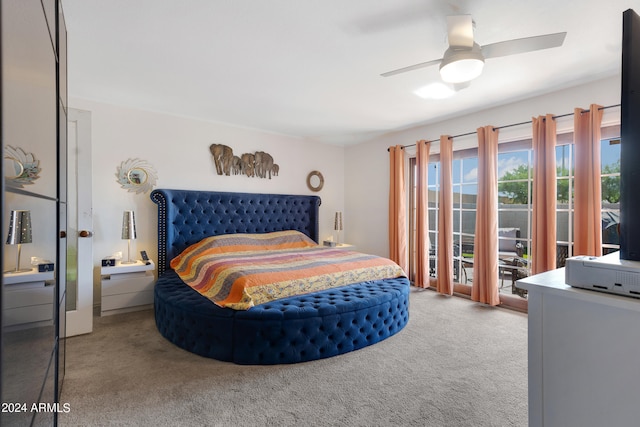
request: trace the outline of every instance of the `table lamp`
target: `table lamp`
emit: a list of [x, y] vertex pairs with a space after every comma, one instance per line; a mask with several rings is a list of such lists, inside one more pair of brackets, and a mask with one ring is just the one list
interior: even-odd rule
[[15, 273], [32, 271], [30, 269], [20, 269], [21, 246], [25, 243], [32, 243], [32, 231], [30, 214], [30, 210], [12, 210], [10, 214], [10, 222], [6, 244], [11, 245], [17, 245], [16, 265], [15, 270], [9, 271]]
[[127, 240], [128, 242], [128, 247], [127, 260], [120, 263], [125, 264], [133, 264], [137, 262], [131, 259], [131, 250], [130, 248], [132, 239], [136, 239], [136, 235], [135, 218], [133, 211], [124, 211], [123, 217], [122, 232], [122, 239]]

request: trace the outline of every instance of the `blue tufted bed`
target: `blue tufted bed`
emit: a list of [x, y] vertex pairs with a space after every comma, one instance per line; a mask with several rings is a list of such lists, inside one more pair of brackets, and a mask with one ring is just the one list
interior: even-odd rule
[[202, 356], [242, 364], [279, 364], [304, 362], [333, 356], [369, 346], [393, 335], [403, 329], [409, 319], [409, 281], [404, 277], [363, 282], [286, 298], [258, 305], [248, 310], [235, 310], [218, 306], [183, 282], [176, 272], [171, 269], [169, 262], [189, 246], [209, 236], [239, 233], [266, 233], [284, 230], [298, 230], [317, 242], [319, 233], [318, 218], [320, 198], [315, 196], [282, 195], [158, 189], [152, 192], [150, 197], [158, 206], [158, 277], [154, 293], [155, 318], [158, 330], [167, 339], [179, 347]]

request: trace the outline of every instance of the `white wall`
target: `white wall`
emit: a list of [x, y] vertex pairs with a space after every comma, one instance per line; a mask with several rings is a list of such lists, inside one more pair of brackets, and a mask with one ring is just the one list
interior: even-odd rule
[[[475, 131], [479, 127], [488, 125], [501, 126], [528, 121], [534, 116], [543, 115], [550, 113], [557, 115], [572, 113], [575, 107], [587, 108], [593, 103], [608, 106], [620, 103], [620, 77], [618, 76], [568, 89], [436, 123], [387, 134], [367, 142], [345, 148], [345, 210], [349, 215], [349, 225], [345, 227], [345, 240], [357, 246], [360, 251], [388, 257], [388, 216], [389, 162], [388, 147], [396, 144], [408, 145], [422, 139], [431, 140], [439, 139], [440, 135], [457, 135]], [[531, 136], [531, 125], [525, 125], [500, 130], [500, 142], [506, 142], [526, 135]], [[478, 145], [475, 136], [454, 139], [454, 150]], [[619, 110], [615, 111], [606, 110], [602, 123], [617, 122]], [[572, 127], [572, 117], [558, 121], [558, 129]], [[433, 143], [432, 153], [439, 151], [438, 143]], [[408, 149], [408, 155], [413, 151]]]
[[[154, 166], [158, 176], [157, 188], [162, 188], [290, 194], [317, 195], [321, 197], [320, 216], [320, 238], [323, 239], [333, 234], [333, 217], [335, 210], [344, 210], [344, 148], [336, 146], [307, 142], [297, 138], [215, 123], [115, 106], [79, 99], [71, 99], [69, 107], [91, 111], [92, 119], [94, 267], [94, 301], [99, 300], [99, 265], [102, 258], [120, 250], [126, 257], [127, 243], [120, 239], [123, 210], [135, 211], [138, 238], [132, 245], [132, 251], [139, 259], [139, 250], [146, 250], [152, 259], [157, 259], [157, 208], [147, 194], [138, 194], [122, 189], [116, 178], [117, 168], [122, 162], [132, 158], [142, 159]], [[218, 176], [208, 147], [213, 143], [221, 143], [232, 147], [235, 153], [262, 151], [269, 152], [280, 167], [279, 175], [270, 180], [240, 176]], [[306, 187], [306, 176], [313, 170], [319, 170], [324, 176], [324, 188], [315, 194]]]

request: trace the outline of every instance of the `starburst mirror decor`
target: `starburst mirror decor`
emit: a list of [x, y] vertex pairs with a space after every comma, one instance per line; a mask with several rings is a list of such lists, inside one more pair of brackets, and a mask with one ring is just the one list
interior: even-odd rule
[[121, 185], [122, 188], [126, 189], [130, 192], [141, 193], [145, 193], [151, 191], [156, 184], [157, 178], [157, 173], [152, 165], [146, 161], [137, 158], [123, 161], [119, 167], [116, 174], [117, 180]]
[[21, 148], [7, 145], [4, 149], [4, 162], [3, 167], [5, 178], [5, 186], [13, 188], [23, 188], [24, 185], [29, 185], [33, 184], [35, 180], [39, 178], [40, 169], [39, 162], [32, 153], [27, 153]]

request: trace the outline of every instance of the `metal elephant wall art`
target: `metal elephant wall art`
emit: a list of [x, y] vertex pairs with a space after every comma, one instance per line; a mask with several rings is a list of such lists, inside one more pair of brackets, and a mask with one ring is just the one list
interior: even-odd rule
[[212, 155], [216, 169], [217, 175], [245, 175], [249, 177], [267, 178], [270, 179], [274, 176], [278, 176], [279, 170], [279, 165], [274, 163], [273, 157], [269, 154], [262, 151], [258, 151], [254, 153], [244, 153], [239, 156], [233, 154], [233, 149], [227, 145], [219, 144], [212, 144], [209, 148]]

